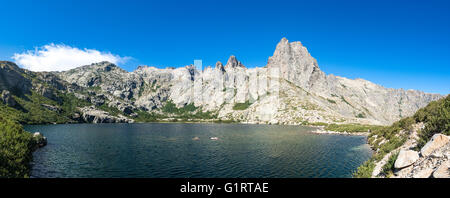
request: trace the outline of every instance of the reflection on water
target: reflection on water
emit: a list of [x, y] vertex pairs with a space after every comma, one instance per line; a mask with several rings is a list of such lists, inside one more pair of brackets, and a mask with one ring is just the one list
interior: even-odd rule
[[[323, 135], [309, 133], [313, 128], [296, 126], [262, 125], [228, 124], [209, 124], [148, 123], [144, 124], [92, 124], [25, 126], [29, 132], [41, 131], [48, 139], [48, 145], [35, 152], [32, 173], [32, 177], [178, 177], [226, 177], [230, 178], [244, 177], [350, 177], [359, 165], [370, 157], [371, 151], [365, 143], [365, 137], [357, 136]], [[210, 137], [217, 137], [217, 140], [211, 140]]]

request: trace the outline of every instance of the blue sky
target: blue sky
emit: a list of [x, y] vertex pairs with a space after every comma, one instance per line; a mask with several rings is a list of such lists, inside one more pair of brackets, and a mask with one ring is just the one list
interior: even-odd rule
[[235, 55], [246, 67], [262, 66], [266, 65], [268, 57], [272, 55], [276, 45], [283, 36], [292, 41], [301, 41], [318, 61], [320, 68], [326, 73], [352, 78], [363, 78], [390, 88], [418, 89], [427, 92], [446, 94], [450, 93], [450, 0], [402, 1], [285, 1], [281, 0], [265, 1], [181, 1], [169, 0], [161, 1], [115, 0], [99, 1], [72, 0], [56, 1], [48, 0], [12, 1], [0, 0], [0, 60], [12, 60], [13, 53], [22, 53], [52, 43], [107, 52], [123, 57], [129, 57], [126, 62], [118, 65], [131, 72], [139, 65], [148, 65], [161, 67], [172, 66], [176, 67], [193, 64], [194, 59], [202, 59], [204, 65], [214, 65], [216, 61], [226, 62], [230, 55]]

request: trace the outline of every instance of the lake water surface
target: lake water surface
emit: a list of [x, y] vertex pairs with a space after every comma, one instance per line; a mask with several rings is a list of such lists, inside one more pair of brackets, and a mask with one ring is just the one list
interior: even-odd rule
[[[24, 126], [27, 131], [34, 132], [39, 131], [48, 138], [48, 145], [34, 152], [34, 161], [32, 165], [32, 177], [135, 177], [162, 178], [186, 178], [190, 177], [211, 178], [256, 178], [327, 177], [350, 177], [357, 167], [370, 157], [371, 151], [365, 142], [367, 138], [360, 136], [352, 136], [317, 134], [310, 133], [314, 128], [298, 126], [232, 124], [193, 124], [171, 123], [146, 123], [144, 124], [80, 124], [42, 125]], [[218, 137], [218, 140], [211, 140], [210, 137]]]

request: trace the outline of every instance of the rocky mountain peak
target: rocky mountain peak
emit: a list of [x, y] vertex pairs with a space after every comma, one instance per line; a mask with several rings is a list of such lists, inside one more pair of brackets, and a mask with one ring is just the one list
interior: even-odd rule
[[140, 65], [135, 69], [137, 70], [141, 70], [150, 66], [145, 65]]
[[308, 90], [315, 84], [320, 84], [324, 82], [317, 82], [325, 80], [325, 74], [320, 70], [316, 60], [311, 56], [306, 47], [305, 47], [299, 42], [290, 42], [284, 37], [278, 44], [272, 57], [269, 58], [267, 68], [278, 68], [281, 76], [285, 79], [299, 86]]
[[289, 46], [289, 40], [287, 38], [283, 37], [277, 45], [276, 49], [281, 48], [285, 46]]
[[225, 72], [225, 69], [223, 65], [220, 61], [218, 61], [215, 66], [215, 68], [223, 72]]
[[104, 71], [108, 72], [114, 69], [118, 69], [118, 67], [114, 64], [110, 62], [106, 61], [103, 61], [98, 63], [94, 63], [90, 66], [92, 66], [103, 69]]
[[0, 69], [6, 69], [10, 70], [19, 71], [20, 69], [15, 63], [8, 61], [0, 61]]
[[300, 43], [302, 42], [291, 42], [291, 43], [285, 38], [283, 38], [277, 45], [275, 50], [273, 56], [269, 58], [269, 65], [273, 67], [278, 67], [286, 65], [286, 63], [291, 63], [296, 61], [303, 60], [309, 61], [312, 57], [306, 48]]
[[24, 76], [26, 76], [23, 69], [19, 68], [15, 63], [7, 61], [0, 61], [0, 90], [10, 90], [14, 92], [16, 93], [14, 94], [22, 94], [29, 93], [29, 91], [31, 87], [31, 81]]
[[228, 60], [227, 64], [225, 65], [225, 69], [240, 67], [245, 68], [245, 67], [240, 61], [239, 62], [233, 54]]
[[79, 67], [63, 72], [61, 73], [75, 73], [81, 71], [95, 71], [99, 73], [115, 71], [119, 71], [121, 73], [128, 73], [113, 63], [106, 61], [101, 61], [103, 62], [92, 63], [92, 64]]
[[[284, 37], [280, 41], [277, 45], [275, 51], [273, 55], [275, 57], [285, 56], [292, 55], [292, 50], [296, 50], [296, 52], [300, 52], [304, 54], [309, 55], [309, 54], [306, 49], [299, 41], [290, 43], [289, 40]], [[306, 53], [303, 52], [306, 51]], [[304, 49], [301, 48], [303, 47]]]

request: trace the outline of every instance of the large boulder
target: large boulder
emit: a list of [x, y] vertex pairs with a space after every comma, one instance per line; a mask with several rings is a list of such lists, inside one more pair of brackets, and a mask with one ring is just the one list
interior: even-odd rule
[[409, 166], [416, 162], [419, 158], [419, 153], [415, 151], [411, 150], [401, 150], [399, 153], [399, 154], [396, 161], [395, 160], [394, 168], [399, 169]]
[[36, 148], [39, 148], [44, 146], [47, 145], [47, 138], [43, 136], [40, 132], [35, 132], [33, 135], [33, 139], [35, 142]]
[[95, 105], [96, 106], [100, 106], [104, 104], [105, 104], [106, 98], [104, 94], [100, 94], [93, 96], [89, 97], [88, 101]]
[[425, 168], [417, 171], [418, 172], [413, 173], [412, 178], [428, 178], [432, 175], [433, 171], [433, 169], [428, 167]]
[[13, 107], [16, 105], [16, 101], [14, 99], [11, 95], [9, 91], [5, 90], [4, 89], [1, 93], [0, 98], [1, 102], [2, 102], [7, 105]]
[[450, 161], [445, 161], [434, 171], [432, 176], [435, 178], [450, 178]]
[[430, 155], [431, 154], [437, 149], [443, 146], [449, 142], [450, 140], [450, 138], [449, 137], [442, 134], [436, 134], [432, 136], [431, 140], [427, 143], [425, 145], [421, 150], [421, 155], [425, 157]]
[[408, 177], [408, 173], [409, 174], [414, 170], [414, 166], [409, 166], [401, 169], [397, 169], [395, 170], [393, 178], [404, 178]]

